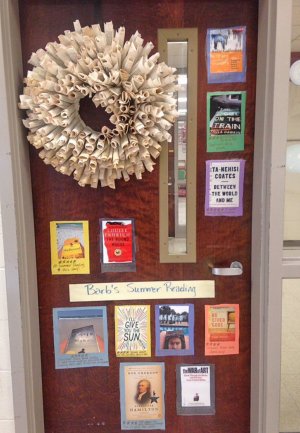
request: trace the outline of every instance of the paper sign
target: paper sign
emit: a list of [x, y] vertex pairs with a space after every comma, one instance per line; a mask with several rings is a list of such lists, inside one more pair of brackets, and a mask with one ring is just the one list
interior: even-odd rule
[[100, 235], [101, 271], [104, 272], [128, 272], [136, 270], [135, 255], [135, 238], [134, 219], [100, 219], [100, 229], [101, 237]]
[[206, 185], [205, 208], [205, 216], [230, 216], [234, 217], [243, 215], [243, 199], [244, 173], [245, 160], [211, 160], [206, 162]]
[[194, 355], [194, 305], [190, 304], [161, 304], [155, 306], [155, 318], [156, 340], [156, 356], [177, 356]]
[[115, 339], [116, 357], [144, 357], [151, 356], [151, 342], [150, 319], [150, 305], [123, 305], [121, 306], [115, 306]]
[[230, 355], [239, 353], [239, 304], [222, 304], [218, 305], [205, 305], [205, 355]]
[[108, 366], [108, 347], [107, 326], [106, 307], [88, 307], [80, 308], [53, 308], [53, 315], [54, 342], [55, 354], [55, 369], [76, 368], [98, 366]]
[[177, 396], [176, 403], [178, 415], [211, 415], [215, 414], [215, 382], [214, 365], [209, 364], [193, 365], [181, 365], [176, 365], [177, 389]]
[[165, 429], [165, 412], [164, 395], [165, 391], [164, 374], [164, 363], [120, 363], [120, 392], [121, 414], [121, 430], [146, 430]]
[[214, 280], [188, 280], [186, 281], [161, 281], [139, 282], [126, 282], [102, 283], [70, 284], [69, 288], [70, 302], [76, 302], [108, 301], [111, 300], [129, 300], [155, 299], [208, 298], [215, 298], [215, 284]]
[[239, 151], [244, 150], [245, 113], [246, 92], [215, 92], [211, 93], [207, 93], [207, 152], [213, 152]]
[[51, 221], [50, 224], [51, 248], [51, 266], [52, 274], [90, 274], [89, 251], [89, 244], [88, 221]]
[[240, 27], [236, 27], [220, 29], [208, 29], [207, 33], [206, 42], [207, 68], [208, 83], [245, 82], [246, 80], [246, 29], [245, 25]]

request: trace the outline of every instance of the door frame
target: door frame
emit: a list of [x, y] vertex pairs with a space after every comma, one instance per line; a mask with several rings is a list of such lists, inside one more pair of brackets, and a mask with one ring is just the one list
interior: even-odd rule
[[[288, 71], [290, 60], [290, 43], [292, 7], [292, 0], [259, 0], [257, 83], [253, 196], [252, 257], [252, 307], [251, 388], [251, 433], [275, 433], [279, 431], [281, 324], [281, 282], [284, 272], [282, 262], [283, 215], [285, 144], [287, 135], [288, 95]], [[37, 289], [34, 241], [34, 229], [28, 147], [16, 102], [22, 90], [22, 72], [18, 6], [18, 0], [1, 0], [0, 5], [0, 82], [6, 85], [0, 87], [1, 102], [0, 119], [2, 139], [0, 164], [2, 180], [0, 186], [5, 268], [10, 340], [10, 349], [12, 372], [13, 400], [15, 419], [15, 432], [20, 433], [44, 433], [38, 315]]]

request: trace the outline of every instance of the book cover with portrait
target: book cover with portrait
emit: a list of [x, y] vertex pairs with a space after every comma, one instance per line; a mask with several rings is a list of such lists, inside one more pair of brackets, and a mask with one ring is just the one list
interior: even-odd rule
[[144, 357], [151, 356], [151, 342], [150, 319], [150, 305], [123, 305], [121, 306], [115, 306], [115, 348], [117, 357]]
[[140, 362], [142, 363], [120, 363], [120, 392], [121, 414], [121, 430], [144, 430], [165, 429], [165, 409], [164, 394], [165, 392], [164, 363], [155, 362], [149, 363]]
[[194, 304], [161, 304], [155, 306], [155, 319], [156, 341], [156, 356], [177, 356], [194, 355]]

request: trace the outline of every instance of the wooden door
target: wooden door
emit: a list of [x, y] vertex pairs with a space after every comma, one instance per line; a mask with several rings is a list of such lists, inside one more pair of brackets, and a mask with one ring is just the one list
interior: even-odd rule
[[[153, 356], [148, 361], [164, 361], [166, 369], [166, 433], [247, 433], [250, 429], [250, 268], [252, 171], [255, 104], [257, 23], [257, 0], [147, 0], [129, 0], [125, 2], [118, 0], [23, 0], [19, 1], [24, 71], [28, 69], [27, 62], [32, 52], [45, 47], [47, 42], [53, 41], [67, 29], [72, 30], [74, 21], [78, 18], [83, 26], [112, 20], [115, 28], [125, 25], [127, 38], [138, 29], [145, 41], [152, 41], [157, 48], [157, 28], [196, 27], [199, 35], [197, 177], [197, 262], [192, 264], [163, 264], [159, 263], [158, 210], [159, 178], [158, 165], [153, 173], [144, 173], [142, 182], [132, 179], [127, 183], [119, 180], [116, 190], [105, 188], [80, 188], [73, 179], [58, 173], [50, 166], [45, 165], [34, 148], [30, 147], [32, 186], [34, 205], [38, 278], [45, 429], [46, 433], [120, 433], [119, 380], [119, 368], [120, 358], [116, 358], [114, 344], [114, 302], [96, 303], [91, 305], [108, 305], [109, 367], [54, 370], [52, 308], [70, 306], [68, 288], [70, 283], [128, 281], [214, 279], [207, 264], [227, 265], [236, 258], [244, 265], [244, 274], [238, 277], [216, 277], [216, 299], [198, 299], [193, 302], [195, 307], [195, 356], [158, 358], [154, 356], [154, 301], [149, 301], [151, 308]], [[206, 153], [206, 92], [219, 90], [247, 90], [245, 151], [216, 154]], [[247, 26], [247, 83], [207, 85], [205, 54], [206, 29], [239, 26]], [[204, 217], [205, 179], [205, 160], [223, 158], [242, 158], [246, 160], [243, 217]], [[90, 233], [91, 275], [76, 275], [64, 276], [51, 274], [49, 220], [88, 220]], [[176, 387], [175, 372], [177, 363], [213, 363], [216, 369], [216, 416], [176, 416]], [[137, 270], [133, 273], [100, 273], [99, 218], [125, 218], [135, 218], [138, 241]], [[240, 305], [240, 355], [207, 357], [204, 354], [204, 304], [236, 303]], [[87, 101], [81, 107], [81, 115], [92, 128], [108, 121], [101, 109], [95, 109]], [[75, 306], [87, 306], [83, 302]], [[135, 301], [142, 304], [146, 301]]]

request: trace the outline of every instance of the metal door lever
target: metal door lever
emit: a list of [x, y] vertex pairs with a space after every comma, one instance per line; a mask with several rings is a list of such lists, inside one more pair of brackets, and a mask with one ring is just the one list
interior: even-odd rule
[[237, 276], [242, 274], [243, 272], [243, 267], [241, 263], [237, 261], [233, 261], [230, 266], [229, 268], [223, 267], [218, 268], [216, 267], [212, 267], [212, 273], [213, 275], [224, 276]]

